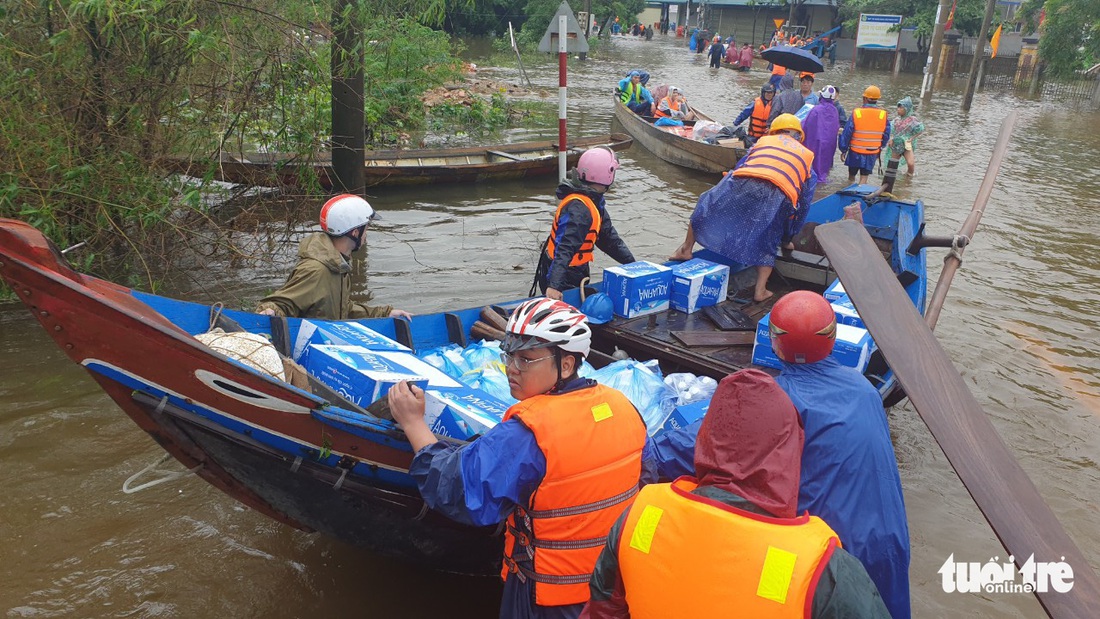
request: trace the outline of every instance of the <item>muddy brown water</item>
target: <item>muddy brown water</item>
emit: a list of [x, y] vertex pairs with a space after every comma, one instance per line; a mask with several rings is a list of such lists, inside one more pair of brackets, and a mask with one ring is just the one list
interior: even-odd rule
[[[195, 477], [129, 495], [121, 493], [123, 480], [163, 454], [76, 366], [67, 360], [21, 306], [4, 305], [0, 311], [0, 610], [7, 617], [304, 617], [324, 615], [368, 617], [495, 617], [499, 587], [493, 579], [458, 577], [386, 561], [327, 538], [295, 531], [248, 510]], [[981, 226], [953, 288], [936, 332], [1003, 438], [1095, 568], [1100, 567], [1100, 362], [1095, 317], [1100, 314], [1100, 189], [1098, 116], [1063, 104], [1026, 100], [1004, 92], [979, 92], [969, 115], [958, 110], [962, 84], [946, 84], [932, 105], [917, 109], [929, 130], [919, 143], [917, 177], [899, 184], [898, 193], [925, 200], [929, 231], [946, 235], [956, 231], [972, 204], [1001, 120], [1009, 109], [1020, 109], [1021, 121]], [[371, 199], [385, 217], [370, 231], [368, 264], [359, 273], [358, 287], [369, 285], [379, 299], [417, 313], [519, 296], [527, 290], [536, 251], [553, 210], [551, 180], [378, 192]], [[1031, 595], [1017, 593], [945, 594], [937, 571], [947, 558], [979, 562], [1006, 555], [914, 410], [905, 404], [889, 412], [908, 507], [913, 551], [911, 577], [915, 616], [1034, 617], [1043, 613]], [[619, 38], [596, 60], [570, 66], [570, 130], [591, 136], [611, 129], [611, 107], [606, 97], [621, 74], [638, 66], [686, 90], [690, 102], [728, 123], [756, 93], [766, 74], [707, 69], [705, 59], [659, 36], [652, 42]], [[639, 258], [661, 259], [678, 244], [695, 200], [715, 179], [668, 165], [638, 147], [626, 152], [609, 204], [616, 225]], [[172, 274], [171, 294], [197, 300], [256, 298], [281, 282], [292, 259], [293, 243], [286, 243], [280, 258], [261, 268], [236, 269], [215, 262]], [[887, 102], [919, 94], [919, 76], [856, 72], [837, 66], [817, 82], [836, 84], [849, 111], [867, 82], [881, 85]], [[556, 100], [556, 66], [548, 61], [527, 71]], [[553, 136], [554, 131], [510, 131], [509, 140]], [[483, 70], [493, 79], [518, 80], [518, 69]], [[828, 190], [841, 187], [843, 172], [834, 171]], [[317, 204], [303, 203], [303, 229]], [[941, 254], [930, 254], [929, 267], [938, 274]]]

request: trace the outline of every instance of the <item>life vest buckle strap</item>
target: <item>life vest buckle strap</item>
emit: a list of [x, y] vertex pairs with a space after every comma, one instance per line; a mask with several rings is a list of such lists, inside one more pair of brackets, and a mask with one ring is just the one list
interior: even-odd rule
[[530, 540], [531, 545], [538, 549], [559, 550], [574, 550], [591, 548], [604, 546], [607, 540], [606, 536], [580, 540], [543, 540], [537, 538]]
[[528, 533], [510, 525], [508, 525], [507, 530], [514, 536], [516, 543], [521, 546], [526, 547], [534, 545], [531, 537]]
[[538, 583], [553, 585], [571, 585], [588, 583], [591, 579], [591, 574], [553, 575], [539, 573], [518, 564], [516, 564], [520, 576], [525, 576]]
[[638, 487], [635, 485], [620, 494], [598, 501], [582, 505], [570, 507], [547, 510], [527, 510], [528, 516], [532, 519], [551, 518], [555, 518], [578, 515], [602, 510], [623, 502], [630, 499], [638, 493]]

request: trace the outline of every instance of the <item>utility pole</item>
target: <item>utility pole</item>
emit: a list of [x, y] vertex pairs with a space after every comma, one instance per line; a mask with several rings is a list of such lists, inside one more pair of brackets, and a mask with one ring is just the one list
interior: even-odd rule
[[946, 16], [949, 0], [940, 0], [937, 10], [932, 39], [930, 44], [929, 55], [925, 69], [924, 80], [922, 84], [921, 100], [926, 104], [931, 102], [935, 82], [937, 78], [944, 37]]
[[356, 2], [352, 0], [332, 0], [332, 12], [331, 27], [333, 34], [331, 57], [331, 118], [332, 122], [331, 159], [334, 176], [332, 182], [334, 192], [346, 192], [362, 196], [365, 192], [365, 169], [364, 53], [360, 34], [348, 16]]
[[986, 0], [986, 5], [985, 12], [971, 66], [967, 85], [962, 102], [961, 107], [962, 111], [969, 111], [971, 107], [973, 97], [980, 66], [984, 61], [986, 39], [995, 9], [996, 0]]

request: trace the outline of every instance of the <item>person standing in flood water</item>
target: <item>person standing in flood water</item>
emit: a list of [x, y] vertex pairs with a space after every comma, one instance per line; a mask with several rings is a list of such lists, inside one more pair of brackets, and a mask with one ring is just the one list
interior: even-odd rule
[[882, 150], [888, 142], [891, 134], [891, 128], [887, 121], [887, 112], [876, 106], [882, 94], [878, 86], [871, 85], [866, 88], [863, 94], [862, 105], [856, 108], [848, 119], [838, 142], [839, 148], [849, 170], [849, 182], [854, 182], [858, 172], [860, 184], [866, 184]]
[[594, 249], [599, 248], [621, 264], [634, 262], [633, 255], [614, 227], [606, 207], [605, 195], [614, 182], [619, 163], [614, 152], [605, 146], [590, 149], [581, 155], [577, 165], [560, 184], [556, 193], [559, 203], [548, 238], [543, 247], [529, 295], [534, 296], [538, 290], [553, 300], [562, 300], [562, 292], [579, 286], [590, 274], [590, 264], [594, 258]]
[[[341, 320], [363, 318], [394, 317], [412, 318], [410, 313], [390, 306], [368, 306], [351, 299], [351, 257], [363, 245], [367, 227], [375, 212], [368, 202], [359, 196], [343, 194], [328, 200], [322, 208], [319, 220], [323, 231], [308, 235], [300, 243], [298, 252], [299, 260], [287, 281], [280, 289], [264, 297], [258, 305], [257, 312], [263, 315]], [[365, 300], [369, 301], [372, 296], [368, 293]]]

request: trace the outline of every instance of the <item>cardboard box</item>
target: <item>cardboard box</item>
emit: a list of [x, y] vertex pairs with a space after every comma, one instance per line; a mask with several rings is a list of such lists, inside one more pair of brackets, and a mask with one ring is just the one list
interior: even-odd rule
[[838, 325], [847, 325], [862, 328], [866, 328], [862, 320], [849, 297], [845, 294], [835, 301], [831, 303]]
[[680, 430], [703, 418], [710, 405], [711, 401], [708, 397], [708, 399], [679, 406], [676, 407], [662, 426], [662, 430]]
[[435, 433], [465, 440], [477, 435], [482, 434], [501, 422], [509, 406], [484, 392], [479, 390], [464, 387], [459, 389], [447, 390], [428, 389], [425, 394], [426, 405], [425, 420]]
[[629, 318], [664, 311], [669, 308], [673, 275], [671, 268], [645, 261], [637, 262], [608, 268], [604, 270], [604, 292], [612, 299], [614, 313], [620, 317]]
[[353, 322], [342, 322], [314, 321], [302, 319], [293, 348], [292, 357], [300, 363], [305, 363], [304, 359], [311, 344], [346, 346], [360, 346], [369, 350], [386, 350], [412, 352], [411, 350], [397, 342], [374, 331], [359, 323]]
[[871, 354], [875, 348], [872, 338], [866, 329], [845, 325], [838, 324], [836, 340], [832, 356], [843, 365], [854, 368], [861, 372], [865, 371]]
[[778, 369], [782, 369], [782, 362], [775, 354], [771, 347], [770, 338], [770, 312], [758, 321], [757, 329], [754, 341], [752, 363], [759, 366]]
[[310, 345], [305, 368], [312, 374], [355, 404], [366, 407], [385, 395], [389, 388], [401, 381], [407, 381], [423, 389], [429, 385], [429, 379], [415, 373], [408, 368], [365, 348], [356, 346]]
[[835, 279], [826, 289], [823, 294], [824, 298], [831, 303], [846, 295], [843, 285], [839, 279]]
[[[857, 369], [861, 372], [865, 370], [871, 354], [875, 349], [874, 343], [866, 329], [838, 323], [836, 339], [831, 356], [843, 365]], [[759, 321], [755, 339], [752, 358], [752, 363], [761, 366], [782, 369], [782, 362], [775, 354], [770, 345], [770, 312]]]
[[715, 305], [726, 299], [728, 293], [729, 275], [729, 267], [698, 258], [694, 258], [672, 267], [673, 279], [670, 301], [671, 308], [687, 313], [692, 313], [703, 307]]

